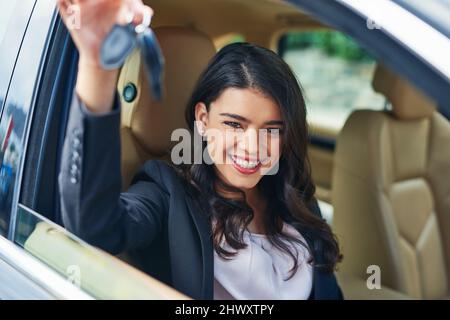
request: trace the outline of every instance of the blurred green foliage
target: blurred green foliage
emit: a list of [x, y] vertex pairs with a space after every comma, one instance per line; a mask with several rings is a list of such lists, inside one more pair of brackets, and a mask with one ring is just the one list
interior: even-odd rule
[[232, 39], [231, 37], [229, 44], [230, 43], [245, 42], [245, 38], [244, 36], [240, 34], [236, 34], [237, 35], [233, 35]]
[[323, 30], [324, 31], [298, 32], [293, 32], [285, 35], [283, 40], [284, 51], [295, 49], [301, 49], [313, 47], [320, 48], [327, 54], [331, 56], [337, 56], [350, 61], [370, 61], [374, 58], [358, 45], [354, 40], [340, 32]]

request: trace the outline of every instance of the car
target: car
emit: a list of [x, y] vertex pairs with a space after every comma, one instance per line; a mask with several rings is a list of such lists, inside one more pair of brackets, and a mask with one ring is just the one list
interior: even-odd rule
[[[165, 57], [165, 99], [159, 104], [152, 100], [139, 52], [135, 51], [122, 67], [117, 86], [122, 102], [122, 121], [121, 128], [123, 189], [127, 188], [134, 173], [146, 160], [167, 158], [166, 150], [176, 143], [169, 138], [173, 129], [184, 126], [183, 109], [200, 73], [214, 53], [229, 42], [247, 41], [269, 48], [283, 57], [297, 75], [305, 91], [310, 131], [309, 154], [316, 191], [323, 217], [332, 225], [341, 245], [344, 259], [336, 273], [346, 299], [444, 299], [450, 297], [450, 37], [450, 6], [444, 0], [382, 0], [376, 1], [350, 0], [296, 0], [284, 1], [262, 0], [147, 0], [156, 13], [152, 25]], [[64, 229], [61, 219], [57, 178], [71, 100], [76, 78], [78, 54], [52, 0], [14, 0], [0, 4], [0, 299], [190, 299], [140, 270], [130, 251], [114, 257], [94, 247]]]

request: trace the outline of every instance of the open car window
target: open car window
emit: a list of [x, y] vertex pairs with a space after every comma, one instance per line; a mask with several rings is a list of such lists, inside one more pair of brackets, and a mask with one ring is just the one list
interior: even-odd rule
[[371, 83], [376, 65], [376, 60], [349, 37], [338, 31], [317, 29], [299, 32], [289, 32], [280, 39], [280, 53], [298, 77], [304, 90], [309, 122], [312, 126], [314, 133], [314, 128], [324, 128], [335, 134], [339, 132], [351, 112], [360, 108], [379, 110], [384, 109], [386, 101], [383, 95], [374, 92]]

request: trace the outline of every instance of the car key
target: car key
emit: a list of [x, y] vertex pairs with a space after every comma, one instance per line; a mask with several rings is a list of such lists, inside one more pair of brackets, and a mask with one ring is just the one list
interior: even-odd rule
[[149, 27], [152, 17], [148, 14], [144, 14], [143, 24], [136, 26], [132, 23], [125, 25], [115, 24], [107, 36], [102, 44], [100, 55], [102, 67], [108, 70], [119, 68], [125, 63], [126, 59], [132, 52], [137, 45], [140, 48], [146, 72], [153, 98], [157, 101], [161, 101], [163, 89], [162, 78], [164, 63], [164, 59], [158, 42], [153, 32]]
[[144, 31], [138, 34], [137, 39], [138, 44], [141, 50], [141, 54], [143, 58], [147, 78], [150, 83], [151, 90], [152, 94], [156, 101], [160, 101], [162, 98], [163, 90], [162, 86], [163, 82], [162, 78], [164, 65], [164, 59], [159, 45], [158, 44], [156, 37], [153, 32], [150, 28], [146, 28]]
[[111, 70], [116, 69], [120, 67], [124, 64], [126, 59], [133, 51], [137, 44], [136, 34], [135, 30], [135, 26], [131, 23], [126, 25], [122, 25], [116, 24], [107, 36], [102, 44], [100, 53], [101, 57], [101, 64], [103, 68], [107, 70]]

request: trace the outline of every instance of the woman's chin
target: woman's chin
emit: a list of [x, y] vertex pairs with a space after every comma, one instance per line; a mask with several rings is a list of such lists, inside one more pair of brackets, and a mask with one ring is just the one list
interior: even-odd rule
[[234, 168], [229, 168], [231, 169], [226, 171], [229, 171], [224, 175], [229, 184], [234, 187], [242, 190], [251, 189], [255, 187], [257, 185], [261, 178], [261, 177], [258, 171], [253, 174], [249, 175], [244, 175], [238, 172], [236, 172]]

